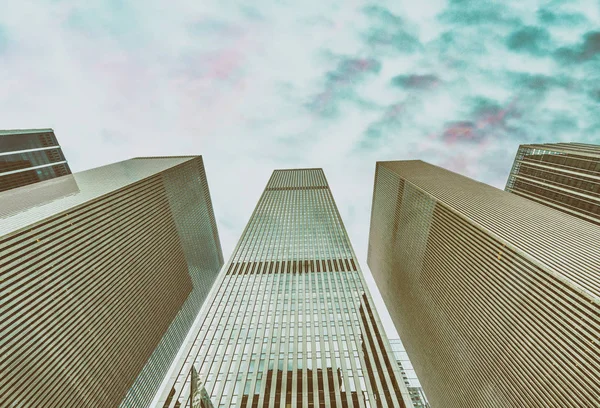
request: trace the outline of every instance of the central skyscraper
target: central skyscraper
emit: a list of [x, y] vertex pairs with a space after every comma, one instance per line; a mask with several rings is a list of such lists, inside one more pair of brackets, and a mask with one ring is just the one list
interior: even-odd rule
[[188, 350], [183, 367], [175, 372], [158, 403], [166, 407], [201, 407], [198, 390], [204, 387], [216, 407], [412, 407], [410, 396], [400, 378], [400, 373], [371, 298], [322, 169], [278, 170], [273, 173], [231, 258], [222, 271], [204, 311], [196, 323], [199, 330]]

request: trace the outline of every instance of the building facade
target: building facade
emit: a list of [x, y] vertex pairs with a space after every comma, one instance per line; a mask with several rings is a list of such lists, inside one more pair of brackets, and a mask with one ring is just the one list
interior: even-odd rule
[[430, 403], [433, 407], [597, 407], [600, 395], [600, 228], [593, 224], [519, 196], [505, 192], [438, 167], [417, 161], [377, 162], [374, 190], [368, 257], [368, 263], [396, 327]]
[[194, 399], [189, 397], [195, 381], [192, 376], [194, 370], [216, 407], [412, 407], [411, 402], [377, 314], [322, 169], [275, 170], [274, 171], [230, 259], [222, 271], [205, 310], [198, 322], [198, 330], [180, 369], [173, 373], [170, 384], [158, 398], [158, 407], [195, 407]]
[[594, 223], [600, 226], [600, 146], [587, 144], [573, 143], [554, 143], [546, 144], [520, 145], [505, 189], [504, 190]]
[[[223, 263], [223, 259], [203, 164], [201, 157], [196, 157], [138, 158], [73, 174], [79, 191], [53, 200], [3, 216], [0, 225], [0, 339], [2, 360], [0, 364], [0, 407], [145, 407], [149, 405], [193, 322]], [[14, 199], [10, 191], [0, 194], [0, 209]], [[31, 188], [31, 196], [42, 191], [33, 185], [19, 190]], [[49, 179], [36, 184], [54, 183]]]
[[430, 408], [421, 385], [411, 363], [407, 353], [400, 339], [389, 339], [393, 354], [400, 368], [403, 381], [409, 392], [414, 408]]
[[29, 130], [0, 130], [0, 192], [54, 178], [72, 174], [70, 169], [52, 129], [31, 129]]

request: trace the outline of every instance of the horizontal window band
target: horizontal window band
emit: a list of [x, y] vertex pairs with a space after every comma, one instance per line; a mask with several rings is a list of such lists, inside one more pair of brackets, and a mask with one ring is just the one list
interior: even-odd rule
[[352, 258], [348, 259], [331, 259], [321, 260], [317, 259], [301, 260], [265, 261], [235, 262], [231, 263], [227, 271], [227, 275], [233, 275], [286, 273], [296, 274], [296, 273], [319, 272], [330, 272], [334, 271], [339, 272], [357, 271], [356, 264]]
[[266, 191], [285, 190], [301, 190], [322, 189], [328, 189], [328, 186], [302, 186], [300, 187], [278, 187], [266, 188]]

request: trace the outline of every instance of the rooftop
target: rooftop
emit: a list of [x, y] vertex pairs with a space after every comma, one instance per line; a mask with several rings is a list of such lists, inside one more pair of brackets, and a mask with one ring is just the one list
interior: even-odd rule
[[[72, 174], [77, 186], [73, 193], [50, 201], [42, 202], [38, 205], [27, 208], [17, 213], [5, 214], [0, 210], [0, 237], [18, 231], [46, 218], [64, 213], [77, 206], [106, 194], [147, 178], [199, 156], [183, 157], [139, 158], [127, 160]], [[70, 176], [64, 176], [55, 179], [29, 185], [4, 192], [0, 196], [0, 209], [8, 208], [17, 200], [34, 199], [36, 194], [42, 191], [47, 183], [59, 183], [64, 178]]]

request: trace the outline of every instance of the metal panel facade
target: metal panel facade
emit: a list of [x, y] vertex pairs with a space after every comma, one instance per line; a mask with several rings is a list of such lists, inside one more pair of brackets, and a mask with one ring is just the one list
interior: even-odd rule
[[40, 206], [27, 208], [2, 220], [3, 235], [0, 239], [0, 286], [2, 318], [0, 327], [2, 354], [0, 365], [0, 406], [87, 407], [147, 406], [170, 365], [223, 262], [201, 157], [135, 159], [75, 174], [79, 192]]
[[600, 146], [575, 143], [555, 143], [535, 145], [520, 145], [505, 190], [591, 222], [600, 226]]
[[410, 396], [400, 378], [400, 373], [377, 315], [349, 240], [322, 169], [303, 169], [298, 170], [278, 170], [273, 173], [231, 258], [222, 271], [207, 311], [198, 322], [198, 333], [183, 367], [175, 377], [175, 385], [160, 402], [166, 407], [189, 407], [193, 368], [216, 407], [412, 407]]
[[[596, 406], [600, 396], [600, 229], [595, 225], [550, 208], [420, 161], [378, 162], [376, 170], [368, 259], [371, 270], [429, 400], [433, 407], [483, 407]], [[401, 187], [419, 191], [424, 197], [419, 215], [414, 214], [415, 205], [407, 205]]]

